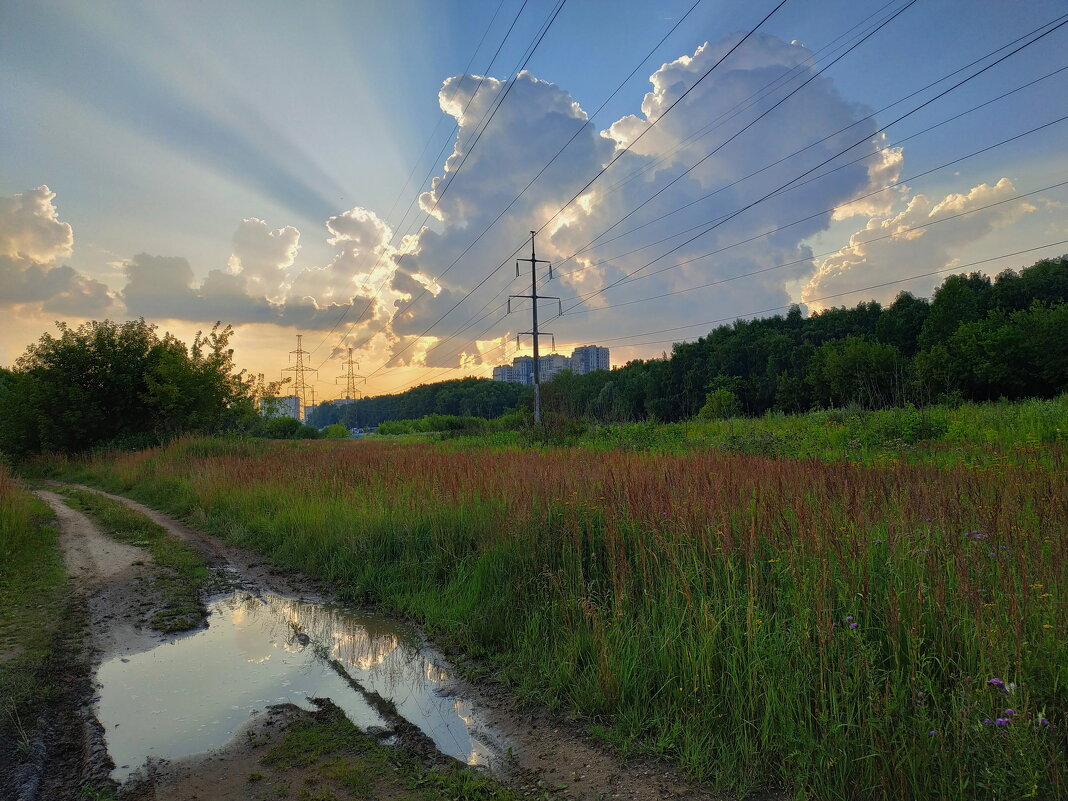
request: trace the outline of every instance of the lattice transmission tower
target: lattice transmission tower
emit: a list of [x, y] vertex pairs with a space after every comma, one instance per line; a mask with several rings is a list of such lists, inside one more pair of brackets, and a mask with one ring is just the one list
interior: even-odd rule
[[359, 364], [352, 359], [353, 348], [347, 348], [348, 358], [342, 363], [346, 368], [346, 372], [335, 379], [335, 384], [342, 379], [346, 380], [345, 400], [355, 400], [359, 397], [359, 393], [355, 386], [359, 380], [366, 384], [366, 378], [354, 372], [354, 367], [359, 370]]
[[316, 373], [318, 369], [310, 367], [305, 364], [305, 357], [311, 354], [302, 349], [302, 335], [297, 334], [297, 349], [289, 353], [290, 361], [294, 362], [291, 367], [284, 368], [282, 372], [294, 372], [293, 394], [298, 398], [297, 416], [299, 420], [304, 421], [304, 411], [307, 399], [314, 394], [314, 388], [309, 386], [304, 375], [311, 373]]

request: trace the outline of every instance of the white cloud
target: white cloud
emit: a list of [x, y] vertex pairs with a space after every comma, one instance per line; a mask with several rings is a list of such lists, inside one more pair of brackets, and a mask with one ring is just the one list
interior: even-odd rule
[[240, 223], [234, 234], [232, 252], [228, 264], [230, 273], [244, 275], [249, 293], [276, 301], [281, 299], [288, 268], [293, 265], [300, 248], [300, 232], [291, 226], [272, 231], [264, 220], [248, 217]]
[[9, 306], [33, 305], [34, 310], [88, 317], [104, 313], [112, 307], [112, 299], [105, 285], [79, 273], [69, 266], [56, 264], [59, 259], [71, 256], [73, 249], [73, 231], [68, 223], [60, 221], [53, 202], [55, 195], [46, 185], [9, 197], [0, 197], [0, 305]]
[[73, 244], [73, 232], [70, 224], [59, 221], [57, 211], [52, 202], [56, 195], [47, 186], [43, 186], [9, 197], [0, 198], [0, 254], [13, 258], [20, 258], [41, 264], [50, 263], [71, 255]]
[[[979, 184], [966, 193], [953, 193], [936, 202], [922, 194], [915, 194], [899, 214], [871, 217], [864, 228], [851, 235], [849, 244], [822, 261], [802, 291], [802, 300], [816, 309], [851, 301], [847, 300], [819, 303], [813, 299], [894, 280], [915, 274], [951, 267], [958, 260], [955, 255], [959, 248], [972, 244], [997, 229], [1012, 223], [1037, 208], [1026, 201], [1006, 202], [988, 209], [983, 208], [1016, 196], [1016, 190], [1009, 178], [1002, 178], [995, 185]], [[891, 299], [904, 287], [892, 286], [873, 291], [870, 296], [883, 301]], [[983, 209], [943, 225], [926, 228], [917, 227], [979, 208]], [[923, 292], [937, 284], [940, 278], [930, 277]], [[917, 292], [918, 286], [910, 284], [906, 289]]]

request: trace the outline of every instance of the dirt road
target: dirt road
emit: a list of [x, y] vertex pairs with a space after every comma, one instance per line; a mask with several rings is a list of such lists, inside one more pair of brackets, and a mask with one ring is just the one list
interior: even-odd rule
[[[113, 766], [105, 750], [103, 733], [96, 719], [89, 680], [104, 660], [119, 657], [122, 661], [176, 639], [150, 631], [143, 623], [153, 604], [150, 557], [143, 549], [113, 541], [84, 515], [67, 507], [55, 492], [38, 491], [55, 511], [62, 530], [61, 540], [67, 567], [85, 601], [87, 633], [84, 650], [71, 658], [83, 680], [63, 715], [79, 722], [77, 742], [56, 743], [68, 758], [50, 762], [51, 778], [32, 799], [82, 798], [81, 788], [90, 783], [115, 793], [117, 798], [218, 799], [297, 797], [295, 788], [332, 782], [321, 763], [272, 771], [263, 767], [263, 755], [293, 728], [314, 724], [316, 715], [290, 706], [274, 707], [253, 718], [226, 747], [171, 763], [157, 760], [119, 788], [105, 778]], [[494, 767], [498, 777], [526, 797], [644, 801], [666, 798], [700, 800], [712, 798], [706, 791], [688, 786], [673, 769], [651, 761], [631, 760], [624, 763], [616, 753], [587, 737], [580, 726], [543, 711], [520, 705], [505, 686], [491, 682], [472, 683], [453, 678], [448, 691], [476, 711], [481, 721], [509, 743], [509, 755]], [[297, 574], [274, 569], [255, 554], [231, 546], [131, 500], [102, 493], [147, 516], [204, 554], [213, 567], [246, 587], [283, 596], [329, 600], [330, 589]], [[415, 753], [423, 765], [449, 762], [440, 754]], [[378, 785], [374, 794], [387, 799], [390, 789]]]

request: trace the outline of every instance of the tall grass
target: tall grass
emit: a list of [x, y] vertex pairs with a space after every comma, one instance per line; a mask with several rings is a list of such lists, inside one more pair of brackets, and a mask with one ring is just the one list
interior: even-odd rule
[[1066, 584], [1068, 478], [1063, 471], [1011, 464], [995, 470], [889, 462], [878, 467], [701, 451], [684, 453], [600, 451], [588, 448], [510, 450], [385, 442], [256, 444], [190, 441], [157, 450], [92, 461], [82, 467], [95, 481], [175, 512], [239, 544], [333, 582], [347, 599], [379, 603], [421, 620], [440, 637], [497, 662], [504, 676], [528, 696], [564, 706], [621, 747], [659, 753], [738, 796], [769, 787], [799, 798], [932, 799], [1056, 798], [1068, 796], [1065, 764], [1068, 667]]
[[906, 407], [872, 411], [856, 407], [795, 414], [768, 414], [759, 418], [741, 417], [709, 421], [693, 420], [675, 424], [641, 423], [595, 425], [574, 421], [552, 421], [544, 431], [505, 430], [487, 431], [471, 437], [451, 437], [457, 445], [516, 447], [545, 442], [578, 445], [605, 450], [655, 450], [678, 453], [710, 448], [728, 452], [795, 458], [815, 458], [827, 461], [853, 461], [871, 465], [903, 460], [914, 464], [962, 465], [997, 468], [1007, 463], [1064, 469], [1068, 452], [1068, 394], [1049, 400], [963, 404], [959, 406]]
[[0, 463], [0, 736], [16, 738], [16, 746], [27, 747], [28, 732], [33, 729], [40, 706], [57, 691], [49, 664], [67, 614], [67, 583], [55, 529], [50, 524], [51, 514], [47, 507], [30, 493], [18, 487], [4, 466]]

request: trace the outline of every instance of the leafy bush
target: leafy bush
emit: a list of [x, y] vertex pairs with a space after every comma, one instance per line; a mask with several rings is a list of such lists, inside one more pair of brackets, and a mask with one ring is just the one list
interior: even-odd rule
[[345, 439], [349, 437], [350, 433], [348, 428], [344, 424], [338, 423], [323, 428], [322, 435], [324, 439]]

